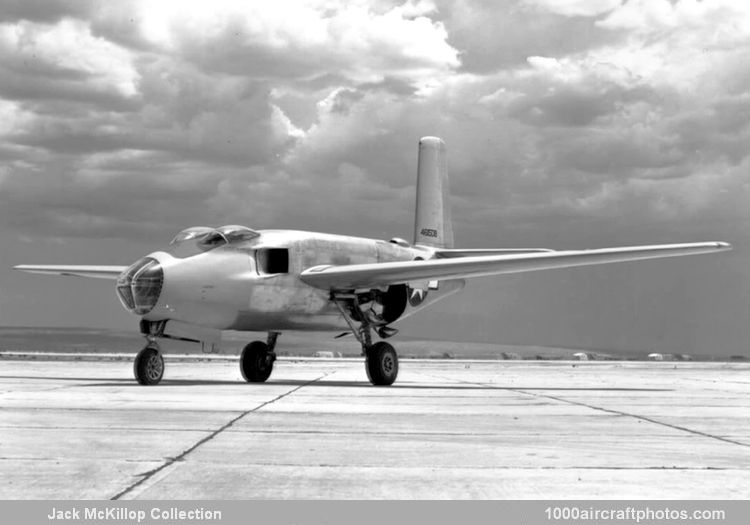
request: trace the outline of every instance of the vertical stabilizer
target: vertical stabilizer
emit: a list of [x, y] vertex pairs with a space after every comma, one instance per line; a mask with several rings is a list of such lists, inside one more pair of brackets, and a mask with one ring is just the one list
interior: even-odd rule
[[415, 222], [414, 243], [441, 248], [453, 248], [453, 234], [450, 209], [449, 194], [449, 184], [447, 170], [445, 143], [438, 137], [423, 137], [419, 143]]

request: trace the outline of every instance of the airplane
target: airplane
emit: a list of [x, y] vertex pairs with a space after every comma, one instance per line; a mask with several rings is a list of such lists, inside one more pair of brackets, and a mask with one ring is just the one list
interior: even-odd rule
[[18, 265], [13, 268], [31, 273], [68, 275], [116, 280], [116, 294], [126, 310], [140, 317], [140, 329], [147, 341], [134, 360], [134, 376], [141, 385], [157, 385], [162, 379], [165, 367], [158, 341], [165, 337], [218, 346], [222, 330], [267, 332], [267, 341], [252, 341], [243, 348], [239, 362], [242, 378], [251, 383], [265, 382], [272, 373], [278, 334], [287, 330], [342, 331], [353, 334], [361, 346], [367, 377], [373, 386], [393, 385], [399, 370], [398, 356], [393, 346], [384, 340], [398, 332], [390, 325], [462, 289], [467, 278], [714, 252], [732, 249], [727, 242], [708, 242], [558, 251], [547, 249], [455, 249], [450, 209], [445, 143], [438, 137], [425, 137], [419, 140], [414, 231], [414, 243], [398, 238], [383, 240], [290, 230], [256, 230], [240, 225], [189, 228], [178, 233], [164, 250], [152, 253], [127, 266], [75, 265]]

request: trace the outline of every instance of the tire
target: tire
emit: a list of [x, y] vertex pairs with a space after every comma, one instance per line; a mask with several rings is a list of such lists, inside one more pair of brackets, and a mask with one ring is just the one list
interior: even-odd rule
[[270, 376], [272, 372], [275, 359], [275, 354], [270, 351], [266, 343], [259, 341], [255, 341], [250, 343], [243, 349], [240, 360], [240, 370], [244, 379], [248, 382], [256, 383], [265, 382]]
[[158, 347], [149, 345], [138, 353], [134, 361], [134, 374], [138, 383], [142, 385], [156, 385], [161, 381], [164, 371], [164, 361]]
[[380, 386], [387, 386], [393, 384], [397, 377], [398, 373], [398, 357], [394, 348], [388, 343], [382, 341], [372, 345], [367, 352], [366, 361], [366, 369], [368, 378], [373, 385]]

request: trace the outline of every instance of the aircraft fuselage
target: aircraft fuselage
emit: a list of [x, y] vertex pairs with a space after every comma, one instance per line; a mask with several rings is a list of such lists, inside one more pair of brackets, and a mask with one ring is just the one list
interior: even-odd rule
[[[341, 265], [409, 261], [419, 258], [428, 259], [432, 255], [429, 248], [400, 245], [389, 241], [290, 230], [262, 230], [259, 237], [245, 242], [229, 244], [204, 252], [181, 257], [177, 250], [155, 252], [147, 256], [159, 262], [163, 273], [163, 281], [158, 300], [151, 310], [142, 317], [147, 321], [172, 320], [223, 330], [260, 331], [279, 330], [335, 330], [348, 328], [340, 311], [331, 300], [331, 292], [310, 286], [300, 280], [299, 275], [303, 270], [320, 265]], [[404, 294], [415, 294], [414, 298], [406, 295], [403, 317], [462, 287], [464, 281], [446, 281], [437, 289], [428, 290], [428, 283], [413, 283], [413, 289], [404, 287]]]

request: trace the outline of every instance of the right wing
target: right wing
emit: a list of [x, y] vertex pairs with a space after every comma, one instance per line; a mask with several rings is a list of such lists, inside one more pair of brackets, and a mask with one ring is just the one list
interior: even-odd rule
[[731, 250], [731, 245], [721, 242], [707, 242], [666, 245], [638, 246], [586, 250], [548, 251], [487, 256], [475, 256], [451, 258], [334, 266], [326, 265], [306, 269], [300, 275], [301, 280], [312, 286], [324, 289], [358, 289], [375, 288], [417, 281], [457, 279], [559, 268], [677, 256]]
[[68, 275], [93, 278], [108, 279], [117, 279], [122, 272], [127, 269], [127, 266], [86, 265], [16, 265], [14, 269], [32, 273], [54, 275]]

